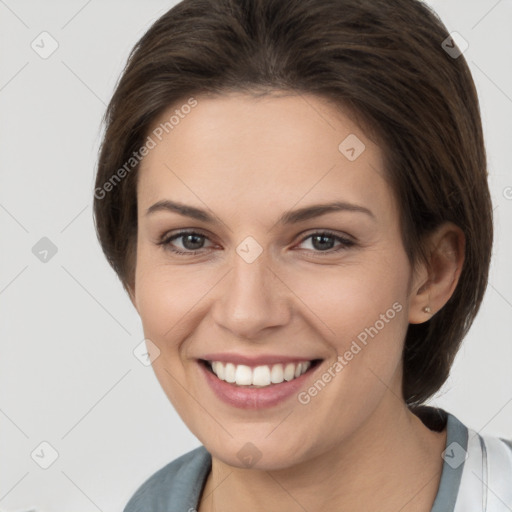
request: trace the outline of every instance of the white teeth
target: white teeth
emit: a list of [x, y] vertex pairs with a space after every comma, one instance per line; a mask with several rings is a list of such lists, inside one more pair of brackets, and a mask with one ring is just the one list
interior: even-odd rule
[[237, 385], [252, 385], [252, 371], [249, 366], [241, 365], [236, 365], [235, 381]]
[[225, 376], [225, 367], [220, 362], [216, 362], [216, 365], [214, 371], [219, 378], [223, 380], [224, 380]]
[[[271, 372], [269, 366], [257, 366], [252, 372], [252, 384], [258, 386], [266, 386], [270, 385], [271, 381]], [[237, 384], [239, 384], [238, 382], [237, 380]]]
[[299, 363], [294, 363], [267, 365], [263, 365], [252, 368], [246, 365], [235, 365], [232, 363], [225, 363], [218, 361], [210, 361], [213, 372], [219, 379], [230, 383], [234, 383], [239, 386], [251, 386], [265, 387], [274, 384], [279, 384], [285, 381], [290, 381], [305, 373], [311, 365], [310, 361]]
[[[227, 363], [225, 366], [225, 371], [224, 380], [229, 383], [234, 383], [235, 381], [235, 369], [236, 371], [235, 365], [231, 363]], [[218, 365], [223, 365], [219, 361]]]
[[281, 364], [275, 364], [277, 365], [273, 365], [271, 372], [271, 376], [270, 378], [272, 383], [279, 383], [283, 382], [284, 378], [284, 372], [283, 365]]
[[293, 379], [295, 375], [295, 365], [292, 363], [288, 363], [284, 369], [284, 380], [289, 381]]

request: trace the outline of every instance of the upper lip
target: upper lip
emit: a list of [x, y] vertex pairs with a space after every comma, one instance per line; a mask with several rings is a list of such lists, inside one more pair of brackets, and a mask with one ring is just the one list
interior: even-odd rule
[[249, 356], [241, 354], [231, 353], [210, 353], [199, 358], [208, 361], [219, 361], [225, 363], [232, 363], [236, 365], [244, 365], [254, 367], [261, 365], [269, 365], [281, 363], [298, 363], [316, 360], [322, 358], [314, 357], [308, 357], [292, 356], [269, 354], [263, 354], [256, 356]]

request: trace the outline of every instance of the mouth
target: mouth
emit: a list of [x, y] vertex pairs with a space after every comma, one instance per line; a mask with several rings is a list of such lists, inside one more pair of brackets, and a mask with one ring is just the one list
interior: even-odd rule
[[229, 362], [205, 360], [199, 358], [199, 361], [206, 369], [218, 379], [236, 387], [245, 388], [270, 388], [278, 386], [283, 383], [292, 381], [299, 378], [303, 375], [312, 371], [324, 360], [322, 359], [315, 359], [303, 361], [270, 364], [266, 365], [251, 366], [242, 364], [236, 364]]

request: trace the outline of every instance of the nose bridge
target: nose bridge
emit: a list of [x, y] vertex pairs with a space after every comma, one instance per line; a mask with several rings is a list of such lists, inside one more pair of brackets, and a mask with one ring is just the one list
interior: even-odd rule
[[252, 338], [257, 337], [259, 332], [267, 327], [282, 325], [289, 320], [288, 302], [285, 296], [285, 287], [274, 274], [268, 251], [257, 249], [251, 240], [240, 244], [233, 255], [231, 264], [232, 266], [222, 289], [222, 295], [216, 302], [214, 309], [215, 313], [214, 318], [218, 324], [228, 329], [237, 337]]

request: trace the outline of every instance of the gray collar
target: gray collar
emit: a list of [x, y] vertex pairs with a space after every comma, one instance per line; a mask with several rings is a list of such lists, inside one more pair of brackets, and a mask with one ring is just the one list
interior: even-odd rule
[[447, 417], [446, 425], [447, 431], [447, 436], [445, 450], [443, 453], [443, 462], [441, 478], [439, 487], [431, 512], [453, 512], [455, 508], [464, 466], [464, 455], [466, 454], [468, 445], [468, 428], [463, 424], [453, 415], [441, 409], [435, 409], [441, 414]]

